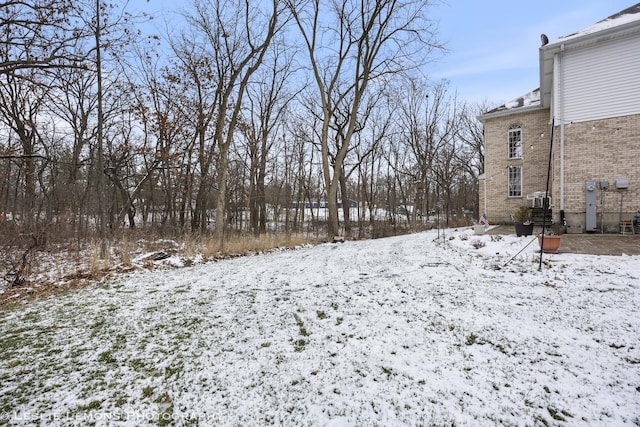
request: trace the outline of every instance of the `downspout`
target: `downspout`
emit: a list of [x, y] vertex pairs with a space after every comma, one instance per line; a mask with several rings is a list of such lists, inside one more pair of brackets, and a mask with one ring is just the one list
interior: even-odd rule
[[560, 212], [564, 211], [564, 188], [565, 190], [564, 173], [564, 129], [565, 125], [564, 121], [561, 121], [560, 128], [560, 177], [559, 176], [560, 183], [559, 187], [560, 191], [560, 196], [559, 194], [560, 202]]
[[565, 135], [565, 120], [564, 95], [565, 97], [564, 88], [564, 61], [563, 57], [565, 45], [563, 43], [560, 47], [560, 52], [558, 56], [559, 63], [558, 66], [558, 81], [561, 107], [559, 113], [560, 117], [560, 151], [559, 190], [560, 192], [559, 197], [560, 211], [564, 213], [565, 193], [565, 175], [564, 171], [565, 161], [564, 153]]
[[[486, 161], [483, 157], [483, 176], [484, 174], [483, 185], [484, 189], [483, 193], [484, 197], [483, 206], [483, 214], [487, 215], [486, 214], [487, 210], [487, 180], [486, 165]], [[482, 133], [483, 143], [485, 155], [486, 155], [486, 145], [485, 124], [483, 120], [482, 125]], [[480, 214], [478, 212], [478, 219], [480, 218]]]
[[487, 177], [485, 172], [485, 176], [483, 180], [484, 189], [483, 194], [484, 192], [484, 200], [483, 213], [486, 214], [487, 210]]

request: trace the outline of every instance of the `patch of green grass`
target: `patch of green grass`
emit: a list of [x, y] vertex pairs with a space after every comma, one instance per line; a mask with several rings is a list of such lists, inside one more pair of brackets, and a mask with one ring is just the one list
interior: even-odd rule
[[104, 326], [105, 326], [106, 322], [104, 318], [100, 319], [99, 319], [89, 327], [91, 331], [91, 336], [92, 338], [97, 336], [101, 333]]
[[160, 426], [164, 426], [173, 425], [175, 422], [173, 413], [174, 411], [174, 406], [170, 396], [167, 392], [164, 392], [155, 399], [155, 403], [159, 404], [161, 411], [159, 411], [157, 419], [157, 424]]
[[171, 399], [168, 393], [167, 392], [163, 392], [156, 400], [155, 398], [155, 403], [163, 404], [170, 403], [171, 401]]
[[23, 363], [19, 360], [14, 360], [10, 362], [8, 362], [6, 367], [9, 369], [11, 369], [19, 366]]
[[505, 348], [502, 344], [499, 343], [495, 345], [495, 348], [502, 353], [506, 355], [508, 354]]
[[567, 420], [564, 415], [566, 415], [563, 413], [567, 411], [559, 411], [554, 408], [550, 407], [547, 408], [547, 409], [549, 413], [554, 420], [567, 422]]
[[117, 407], [121, 407], [125, 405], [127, 403], [128, 399], [124, 396], [120, 395], [115, 398], [115, 406]]
[[534, 418], [534, 420], [540, 425], [544, 425], [542, 426], [548, 427], [549, 425], [548, 421], [543, 417], [537, 414], [536, 414]]
[[100, 409], [102, 405], [102, 401], [98, 400], [94, 400], [85, 405], [80, 405], [77, 410], [84, 411], [94, 411]]
[[466, 344], [469, 346], [475, 344], [477, 341], [478, 336], [473, 333], [472, 333], [467, 337]]
[[294, 342], [294, 351], [299, 352], [300, 352], [305, 349], [304, 348], [307, 343], [307, 341], [303, 339], [299, 339], [295, 341]]
[[297, 313], [294, 313], [294, 317], [299, 328], [300, 334], [304, 337], [309, 336], [309, 334], [305, 327], [304, 323], [298, 315]]
[[137, 370], [142, 370], [145, 366], [145, 362], [141, 359], [131, 359], [133, 360], [129, 361], [129, 365], [132, 369]]
[[154, 388], [151, 386], [145, 386], [142, 391], [142, 397], [144, 398], [148, 398], [152, 397], [154, 392]]
[[109, 364], [114, 363], [117, 361], [116, 360], [112, 353], [112, 350], [108, 350], [103, 352], [98, 355], [98, 361], [102, 363]]
[[180, 374], [183, 370], [183, 365], [181, 364], [177, 366], [167, 366], [165, 369], [165, 377], [168, 378], [174, 376], [177, 378], [181, 375]]

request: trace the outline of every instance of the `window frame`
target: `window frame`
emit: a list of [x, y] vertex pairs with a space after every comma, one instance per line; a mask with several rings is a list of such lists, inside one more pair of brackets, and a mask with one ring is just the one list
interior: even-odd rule
[[510, 160], [518, 159], [522, 159], [523, 153], [523, 149], [522, 126], [519, 124], [512, 124], [508, 130], [508, 149], [507, 158]]
[[[521, 198], [523, 194], [523, 169], [522, 165], [509, 165], [508, 170], [508, 176], [507, 180], [508, 190], [508, 198]], [[518, 182], [515, 181], [517, 178]]]

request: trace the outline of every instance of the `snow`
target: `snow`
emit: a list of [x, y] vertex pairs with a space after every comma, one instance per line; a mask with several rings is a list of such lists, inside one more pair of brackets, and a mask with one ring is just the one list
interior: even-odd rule
[[538, 88], [528, 93], [491, 110], [487, 111], [486, 115], [487, 114], [503, 111], [507, 111], [519, 108], [528, 107], [535, 107], [540, 106], [540, 89]]
[[535, 90], [530, 92], [516, 99], [505, 104], [505, 108], [508, 109], [531, 106], [536, 106], [540, 105], [540, 89]]
[[591, 34], [597, 33], [602, 31], [635, 22], [640, 20], [640, 5], [637, 4], [621, 12], [582, 29], [572, 34], [565, 36], [559, 38], [557, 43], [564, 42], [568, 40], [577, 38]]
[[539, 271], [537, 245], [530, 237], [475, 235], [471, 227], [367, 241], [350, 241], [232, 259], [187, 267], [138, 272], [80, 290], [0, 311], [0, 424], [41, 425], [317, 425], [341, 426], [370, 425], [638, 425], [640, 418], [640, 257], [545, 254]]

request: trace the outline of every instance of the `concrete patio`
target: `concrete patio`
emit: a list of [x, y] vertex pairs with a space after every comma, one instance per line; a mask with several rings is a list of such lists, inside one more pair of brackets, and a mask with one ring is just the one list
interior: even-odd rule
[[[640, 234], [614, 234], [587, 233], [583, 234], [563, 234], [561, 244], [559, 249], [559, 253], [573, 253], [603, 255], [640, 255]], [[515, 234], [513, 225], [501, 225], [490, 230], [488, 234]], [[542, 231], [541, 227], [535, 227], [533, 235], [529, 238], [533, 238]]]

